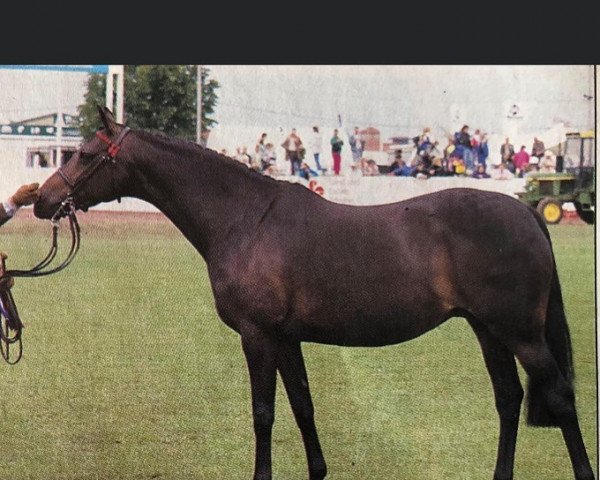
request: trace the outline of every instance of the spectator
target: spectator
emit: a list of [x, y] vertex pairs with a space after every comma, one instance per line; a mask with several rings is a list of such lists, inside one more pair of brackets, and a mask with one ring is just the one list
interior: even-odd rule
[[286, 155], [286, 160], [290, 161], [291, 169], [291, 175], [294, 175], [299, 172], [301, 159], [300, 158], [300, 152], [303, 147], [302, 142], [300, 138], [297, 134], [295, 128], [292, 128], [291, 132], [281, 145], [285, 149]]
[[269, 167], [276, 165], [276, 152], [273, 143], [268, 142], [265, 146], [263, 156], [261, 160], [262, 166], [262, 170], [265, 171], [269, 169]]
[[376, 160], [362, 158], [361, 161], [361, 169], [363, 176], [375, 176], [379, 175], [379, 169], [375, 161]]
[[427, 178], [431, 175], [432, 163], [432, 159], [427, 153], [423, 152], [423, 154], [417, 156], [414, 162], [413, 167], [413, 175], [419, 178]]
[[392, 164], [392, 169], [389, 175], [397, 176], [401, 176], [408, 177], [413, 175], [413, 169], [404, 162], [401, 157], [397, 157], [393, 165]]
[[517, 176], [522, 177], [524, 173], [527, 169], [529, 165], [529, 160], [530, 156], [526, 151], [526, 146], [522, 145], [519, 152], [514, 155], [513, 161], [515, 168], [515, 172]]
[[487, 159], [489, 155], [488, 140], [487, 136], [484, 132], [481, 137], [481, 140], [477, 148], [477, 152], [478, 164], [482, 165], [484, 166], [484, 170], [487, 169]]
[[339, 175], [341, 168], [341, 153], [342, 147], [344, 143], [342, 139], [338, 136], [338, 129], [334, 129], [333, 136], [330, 141], [333, 161], [333, 167], [334, 175]]
[[447, 176], [448, 174], [445, 163], [444, 158], [440, 157], [434, 157], [429, 172], [430, 176]]
[[514, 147], [510, 142], [508, 137], [506, 137], [504, 145], [503, 143], [500, 149], [501, 161], [501, 162], [506, 163], [510, 161], [511, 163], [515, 154]]
[[507, 163], [501, 162], [492, 172], [491, 178], [498, 180], [505, 180], [512, 179], [516, 176], [507, 168]]
[[545, 147], [544, 142], [540, 140], [536, 137], [534, 137], [533, 145], [531, 151], [531, 157], [535, 157], [539, 160], [537, 161], [541, 160], [545, 153]]
[[546, 150], [542, 159], [540, 159], [539, 166], [539, 173], [556, 173], [556, 159], [552, 151]]
[[461, 157], [464, 161], [465, 167], [471, 171], [474, 169], [474, 160], [473, 153], [471, 145], [471, 140], [470, 136], [468, 132], [469, 128], [468, 125], [463, 125], [460, 131], [455, 133], [454, 140], [455, 145], [459, 150], [458, 154], [462, 153]]
[[207, 147], [208, 139], [210, 134], [210, 130], [206, 129], [202, 129], [199, 141], [199, 145], [200, 145], [205, 148]]
[[257, 158], [260, 162], [262, 170], [265, 170], [268, 166], [266, 155], [266, 141], [267, 133], [262, 133], [255, 147], [255, 153]]
[[246, 146], [242, 147], [236, 147], [236, 155], [233, 157], [237, 160], [249, 167], [251, 167], [252, 163], [252, 159], [250, 155], [248, 154]]
[[[394, 159], [390, 165], [389, 169], [389, 173], [390, 173], [401, 164], [402, 158], [402, 152], [401, 150], [397, 150], [394, 155]], [[406, 162], [402, 162], [403, 165]]]
[[310, 146], [312, 153], [314, 157], [316, 169], [323, 173], [327, 170], [321, 166], [320, 160], [320, 156], [322, 152], [322, 137], [318, 126], [313, 126], [313, 132], [312, 136], [310, 140]]
[[443, 152], [444, 154], [444, 159], [449, 160], [456, 148], [452, 137], [448, 137], [448, 143]]
[[353, 161], [354, 164], [358, 164], [362, 156], [364, 148], [364, 142], [361, 135], [358, 127], [354, 127], [354, 133], [349, 135], [349, 144], [351, 149]]
[[482, 135], [480, 129], [476, 129], [472, 137], [471, 138], [471, 148], [476, 149], [481, 141]]
[[424, 127], [423, 131], [418, 140], [417, 147], [417, 152], [426, 151], [424, 152], [429, 152], [431, 148], [433, 148], [434, 143], [431, 136], [431, 129], [428, 127]]
[[479, 162], [479, 148], [481, 141], [482, 136], [481, 133], [480, 129], [476, 129], [472, 137], [471, 138], [471, 147], [473, 154], [473, 161], [475, 167]]
[[486, 172], [486, 168], [485, 165], [480, 163], [481, 164], [478, 164], [475, 170], [472, 175], [472, 177], [477, 179], [490, 178], [490, 175]]
[[463, 159], [459, 157], [455, 156], [450, 158], [452, 158], [452, 166], [453, 172], [455, 176], [465, 176], [467, 172], [467, 168], [465, 163]]
[[307, 180], [311, 177], [319, 176], [318, 175], [318, 173], [314, 170], [311, 169], [309, 165], [305, 162], [304, 161], [301, 165], [299, 172], [299, 176]]

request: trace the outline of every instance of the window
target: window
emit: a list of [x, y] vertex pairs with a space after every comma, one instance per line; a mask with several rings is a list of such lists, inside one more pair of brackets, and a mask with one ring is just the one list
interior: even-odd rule
[[61, 157], [60, 162], [57, 161], [58, 153], [58, 146], [48, 146], [50, 147], [31, 148], [27, 150], [25, 163], [28, 168], [54, 168], [66, 164], [77, 151], [74, 147], [61, 147]]

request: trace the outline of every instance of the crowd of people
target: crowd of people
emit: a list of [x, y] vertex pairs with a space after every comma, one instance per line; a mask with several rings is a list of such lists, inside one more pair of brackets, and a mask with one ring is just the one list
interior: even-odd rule
[[[285, 153], [285, 159], [289, 164], [289, 175], [296, 175], [306, 178], [326, 174], [328, 169], [325, 165], [323, 142], [323, 138], [318, 126], [313, 126], [311, 134], [306, 146], [294, 127], [289, 134], [280, 145]], [[262, 133], [256, 143], [253, 154], [249, 153], [247, 146], [237, 147], [235, 153], [232, 157], [251, 168], [273, 176], [277, 176], [286, 173], [278, 171], [277, 153], [274, 143], [267, 139], [268, 133]], [[329, 140], [333, 175], [340, 175], [342, 164], [341, 152], [344, 145], [339, 129], [334, 129]], [[354, 132], [348, 135], [348, 139], [354, 163], [358, 165], [362, 159], [365, 143], [360, 134], [359, 128], [355, 127]], [[312, 168], [308, 162], [307, 155], [311, 155], [316, 169]], [[227, 150], [222, 150], [221, 153], [228, 155]]]
[[[530, 151], [522, 144], [517, 152], [508, 137], [499, 149], [500, 164], [488, 166], [489, 150], [487, 133], [478, 128], [471, 135], [468, 124], [464, 126], [447, 139], [447, 144], [442, 148], [433, 137], [429, 127], [424, 128], [421, 134], [412, 138], [414, 148], [410, 158], [403, 158], [402, 149], [396, 150], [391, 165], [387, 166], [378, 165], [376, 161], [365, 156], [365, 141], [358, 126], [346, 134], [352, 158], [349, 168], [350, 173], [366, 176], [385, 175], [424, 178], [438, 176], [454, 176], [503, 179], [521, 178], [533, 172], [554, 172], [556, 168], [556, 159], [553, 153], [546, 149], [543, 141], [535, 136]], [[345, 143], [338, 129], [334, 129], [328, 142], [330, 161], [326, 161], [323, 137], [318, 126], [313, 126], [311, 134], [305, 145], [294, 127], [280, 145], [284, 152], [284, 159], [289, 165], [289, 171], [280, 171], [275, 144], [269, 140], [267, 132], [261, 134], [251, 154], [246, 146], [237, 148], [233, 158], [256, 170], [272, 176], [287, 175], [297, 175], [306, 179], [325, 174], [340, 175], [342, 168], [342, 153]], [[325, 165], [329, 162], [333, 166], [330, 173]]]
[[425, 128], [420, 135], [412, 139], [416, 147], [414, 157], [407, 161], [403, 159], [401, 151], [397, 152], [389, 174], [399, 176], [413, 176], [419, 178], [428, 178], [434, 176], [469, 176], [476, 179], [487, 178], [503, 179], [522, 178], [533, 172], [552, 173], [556, 171], [556, 159], [552, 151], [546, 150], [543, 141], [534, 136], [532, 147], [529, 154], [526, 145], [522, 145], [517, 153], [509, 138], [506, 138], [500, 149], [500, 163], [494, 166], [488, 165], [489, 151], [487, 134], [478, 129], [471, 136], [468, 125], [464, 125], [461, 129], [447, 139], [447, 144], [441, 151], [438, 141], [431, 139], [430, 128]]

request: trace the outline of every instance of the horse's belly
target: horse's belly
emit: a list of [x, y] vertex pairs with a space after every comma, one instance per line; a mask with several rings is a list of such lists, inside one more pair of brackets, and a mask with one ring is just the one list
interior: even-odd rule
[[395, 344], [407, 341], [417, 337], [434, 328], [443, 322], [447, 318], [441, 314], [423, 318], [408, 316], [400, 314], [392, 314], [376, 316], [364, 316], [346, 317], [326, 316], [318, 318], [302, 319], [290, 319], [285, 325], [284, 329], [286, 334], [300, 341], [339, 345], [344, 346], [381, 346]]

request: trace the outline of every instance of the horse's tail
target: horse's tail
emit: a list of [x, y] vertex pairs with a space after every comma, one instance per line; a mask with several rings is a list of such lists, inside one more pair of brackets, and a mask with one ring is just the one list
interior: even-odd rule
[[[553, 270], [546, 316], [545, 331], [545, 336], [549, 349], [553, 356], [561, 373], [569, 386], [573, 389], [574, 373], [571, 340], [565, 312], [560, 284], [553, 252]], [[532, 426], [553, 427], [558, 426], [556, 420], [548, 410], [542, 390], [543, 386], [529, 379], [528, 388], [527, 417], [527, 423]], [[552, 246], [548, 230], [542, 218], [535, 212], [539, 223], [549, 242], [552, 251]]]

